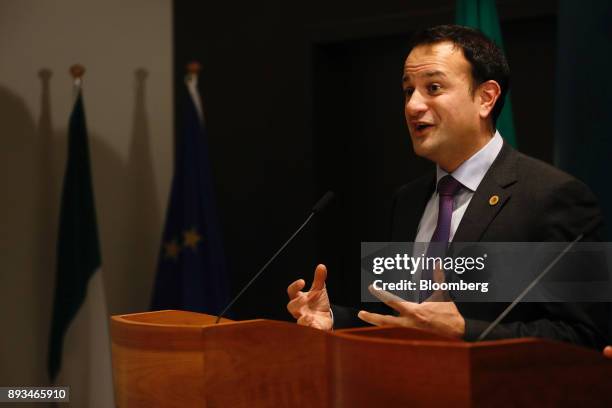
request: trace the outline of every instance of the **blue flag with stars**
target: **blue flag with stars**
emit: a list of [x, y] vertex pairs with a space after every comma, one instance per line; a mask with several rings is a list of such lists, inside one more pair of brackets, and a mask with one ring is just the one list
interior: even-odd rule
[[197, 88], [197, 77], [191, 74], [186, 81], [184, 112], [176, 144], [174, 171], [164, 231], [160, 249], [157, 274], [152, 299], [152, 310], [173, 309], [218, 314], [228, 302], [228, 282], [225, 270], [225, 261], [220, 228], [215, 209], [212, 179], [202, 106]]

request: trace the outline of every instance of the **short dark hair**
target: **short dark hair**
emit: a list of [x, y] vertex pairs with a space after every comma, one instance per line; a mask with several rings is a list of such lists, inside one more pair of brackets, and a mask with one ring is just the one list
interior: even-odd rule
[[440, 25], [419, 31], [413, 35], [410, 45], [410, 50], [421, 45], [426, 45], [449, 41], [462, 50], [464, 56], [471, 65], [472, 83], [472, 93], [476, 87], [489, 80], [497, 81], [501, 89], [501, 94], [492, 110], [492, 117], [494, 126], [503, 108], [505, 99], [510, 83], [510, 69], [503, 51], [490, 39], [477, 29], [458, 25]]

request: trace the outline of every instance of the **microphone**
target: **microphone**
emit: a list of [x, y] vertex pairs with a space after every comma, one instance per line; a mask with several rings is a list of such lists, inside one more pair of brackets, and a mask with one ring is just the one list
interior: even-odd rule
[[323, 210], [332, 201], [335, 196], [335, 192], [329, 191], [325, 193], [313, 207], [311, 211], [315, 214]]
[[526, 296], [528, 292], [540, 282], [543, 278], [557, 263], [575, 244], [594, 231], [603, 221], [603, 216], [599, 216], [589, 224], [584, 230], [584, 232], [579, 235], [565, 247], [563, 251], [551, 262], [517, 297], [479, 336], [476, 341], [483, 341], [490, 333], [521, 300]]
[[335, 192], [328, 191], [318, 200], [312, 208], [310, 213], [306, 220], [301, 225], [265, 264], [261, 268], [229, 303], [218, 316], [215, 322], [216, 325], [224, 315], [242, 295], [253, 283], [267, 268], [285, 248], [301, 231], [310, 221], [314, 215], [322, 211], [326, 207], [328, 206], [335, 196]]

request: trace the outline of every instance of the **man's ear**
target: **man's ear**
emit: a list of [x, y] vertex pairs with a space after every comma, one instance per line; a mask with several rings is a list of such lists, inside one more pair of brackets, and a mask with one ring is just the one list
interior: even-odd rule
[[477, 93], [479, 98], [479, 114], [482, 119], [488, 118], [496, 102], [501, 94], [501, 89], [498, 83], [493, 80], [489, 80], [479, 85]]

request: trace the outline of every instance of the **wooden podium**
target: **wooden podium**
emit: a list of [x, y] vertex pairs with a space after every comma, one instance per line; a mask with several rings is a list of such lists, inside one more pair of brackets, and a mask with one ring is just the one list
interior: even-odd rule
[[451, 406], [455, 407], [506, 406], [612, 406], [612, 362], [597, 352], [568, 344], [530, 338], [469, 343], [410, 329], [394, 328], [363, 328], [325, 332], [284, 322], [264, 320], [234, 321], [224, 320], [215, 326], [213, 316], [181, 311], [161, 311], [111, 317], [112, 353], [116, 403], [119, 408], [148, 407], [345, 407]]

